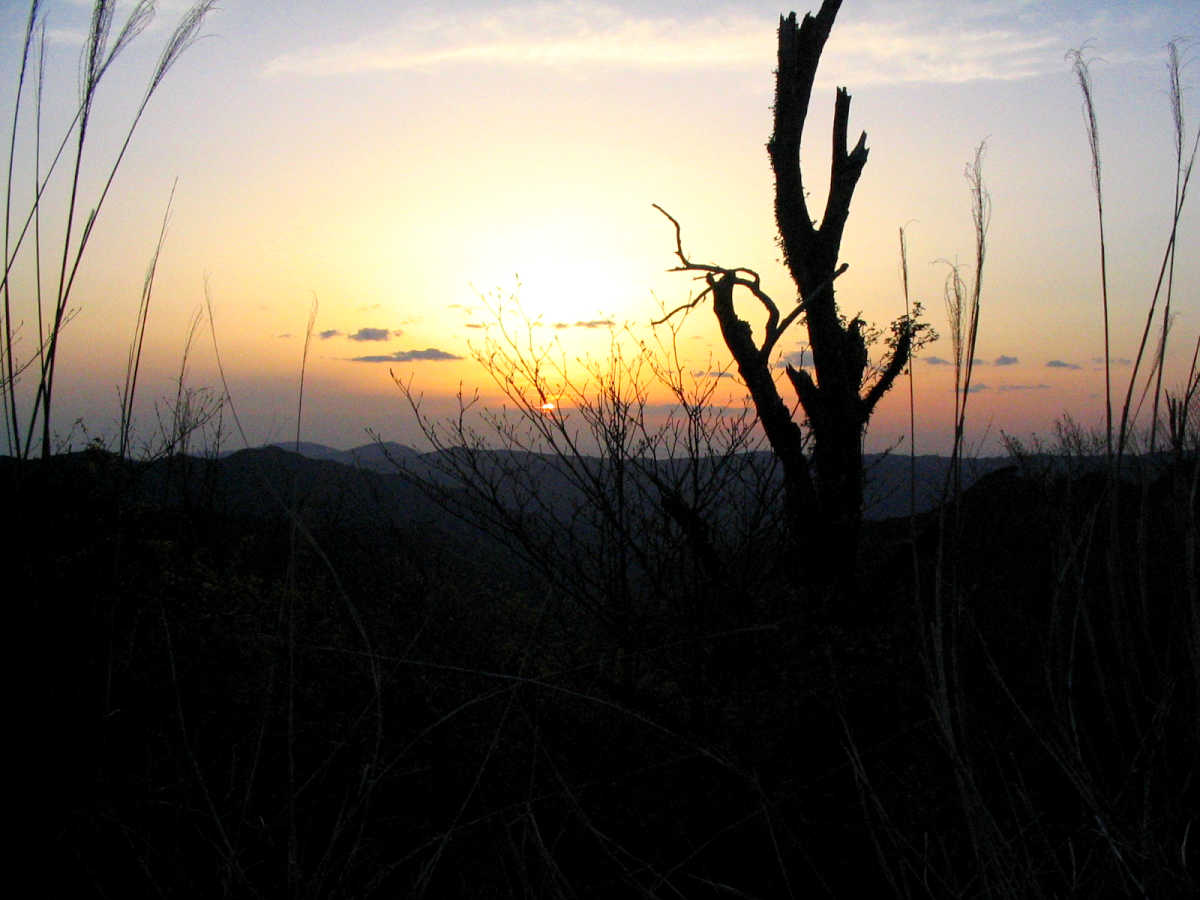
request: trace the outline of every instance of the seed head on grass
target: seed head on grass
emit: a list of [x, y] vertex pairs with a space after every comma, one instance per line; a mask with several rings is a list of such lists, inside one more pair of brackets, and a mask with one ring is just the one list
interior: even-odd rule
[[156, 89], [169, 70], [186, 50], [199, 39], [201, 28], [205, 18], [215, 6], [215, 0], [204, 0], [191, 7], [178, 24], [161, 55], [148, 88], [148, 95]]

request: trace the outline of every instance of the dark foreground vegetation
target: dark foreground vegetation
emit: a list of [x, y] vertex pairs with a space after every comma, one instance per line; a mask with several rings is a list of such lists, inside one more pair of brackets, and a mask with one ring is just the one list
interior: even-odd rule
[[361, 472], [270, 450], [207, 461], [177, 456], [148, 466], [94, 451], [0, 466], [11, 504], [2, 541], [15, 625], [18, 780], [33, 791], [13, 821], [43, 859], [44, 896], [555, 897], [1007, 896], [1012, 897], [1195, 896], [1200, 727], [1195, 455], [1132, 460], [1118, 485], [1095, 471], [1073, 474], [1071, 458], [1028, 457], [981, 479], [957, 502], [918, 517], [865, 524], [854, 600], [822, 614], [758, 560], [759, 579], [721, 587], [680, 553], [673, 589], [649, 592], [621, 630], [604, 611], [572, 604], [495, 540], [450, 523], [414, 491], [383, 496]]

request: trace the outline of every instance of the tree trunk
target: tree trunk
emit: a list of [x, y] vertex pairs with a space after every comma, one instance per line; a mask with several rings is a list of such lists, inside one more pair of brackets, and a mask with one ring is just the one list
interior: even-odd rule
[[[747, 268], [729, 268], [691, 261], [683, 251], [679, 223], [659, 208], [676, 227], [677, 271], [706, 272], [707, 290], [680, 310], [692, 306], [709, 293], [724, 339], [751, 394], [760, 421], [784, 472], [784, 501], [794, 559], [807, 585], [853, 594], [863, 502], [862, 437], [874, 407], [908, 364], [914, 337], [923, 328], [907, 315], [893, 324], [890, 350], [877, 375], [866, 387], [868, 352], [861, 319], [842, 320], [836, 303], [834, 281], [848, 266], [838, 263], [841, 241], [855, 187], [868, 157], [864, 132], [851, 150], [847, 145], [850, 96], [844, 88], [837, 88], [833, 118], [830, 187], [820, 226], [810, 217], [800, 163], [801, 142], [817, 66], [841, 2], [824, 0], [816, 16], [807, 13], [798, 25], [795, 13], [780, 18], [773, 133], [767, 146], [775, 179], [775, 213], [785, 262], [799, 293], [799, 303], [785, 315], [762, 289], [758, 274]], [[804, 434], [777, 390], [771, 355], [782, 333], [803, 314], [813, 358], [812, 371], [788, 365], [786, 370], [810, 429], [813, 449], [810, 466]], [[762, 345], [755, 344], [750, 324], [736, 314], [733, 291], [743, 287], [768, 311]]]

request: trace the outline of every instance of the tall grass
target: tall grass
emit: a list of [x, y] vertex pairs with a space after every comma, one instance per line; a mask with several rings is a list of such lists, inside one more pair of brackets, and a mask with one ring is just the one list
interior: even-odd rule
[[[144, 281], [137, 313], [133, 338], [129, 348], [120, 403], [120, 432], [118, 442], [118, 454], [122, 459], [127, 458], [130, 447], [134, 403], [145, 337], [158, 262], [164, 245], [171, 204], [174, 197], [177, 180], [172, 189], [163, 218], [158, 238]], [[177, 393], [176, 418], [180, 409], [184, 387], [182, 367]], [[188, 347], [195, 330], [194, 325], [189, 331]], [[186, 366], [187, 353], [185, 348], [184, 361]]]
[[[1069, 55], [1082, 93], [1099, 227], [1106, 408], [1104, 435], [1092, 437], [1067, 417], [1059, 429], [1058, 461], [1042, 462], [1008, 439], [1021, 470], [1001, 488], [973, 497], [954, 477], [940, 517], [930, 597], [915, 594], [931, 725], [958, 798], [952, 824], [921, 842], [899, 808], [884, 802], [882, 789], [852, 742], [849, 750], [883, 866], [897, 895], [1023, 897], [1099, 896], [1192, 896], [1200, 886], [1191, 860], [1200, 756], [1200, 610], [1197, 600], [1196, 506], [1200, 467], [1200, 436], [1196, 424], [1198, 338], [1184, 383], [1176, 390], [1163, 389], [1179, 228], [1200, 133], [1190, 139], [1184, 127], [1178, 47], [1170, 44], [1167, 63], [1176, 175], [1165, 249], [1149, 301], [1132, 371], [1113, 408], [1108, 267], [1098, 129], [1089, 66], [1081, 51]], [[969, 392], [987, 214], [978, 156], [969, 171], [977, 245], [975, 284], [970, 290], [953, 266], [945, 288], [955, 363], [955, 457], [960, 450]], [[1001, 561], [993, 554], [1015, 541], [1029, 555]], [[1149, 394], [1151, 419], [1140, 431], [1136, 423]], [[1171, 453], [1157, 456], [1157, 433], [1168, 435]], [[1087, 475], [1089, 460], [1104, 459], [1099, 477]], [[988, 583], [983, 571], [1005, 580], [1009, 589]], [[1008, 508], [1021, 511], [1022, 521], [1005, 523]]]
[[[97, 172], [101, 187], [89, 202], [82, 195], [83, 185], [93, 174], [85, 163], [97, 97], [114, 63], [147, 27], [156, 12], [153, 0], [138, 0], [121, 27], [114, 31], [115, 0], [95, 0], [81, 56], [79, 101], [48, 165], [42, 165], [42, 88], [47, 61], [45, 51], [45, 17], [40, 0], [31, 0], [13, 105], [4, 205], [4, 272], [0, 287], [3, 300], [3, 322], [0, 331], [0, 384], [9, 455], [27, 459], [39, 433], [42, 458], [52, 453], [54, 392], [63, 332], [72, 317], [74, 287], [90, 241], [132, 140], [151, 100], [183, 53], [198, 39], [203, 22], [215, 5], [215, 0], [201, 0], [188, 9], [166, 41], [135, 110], [125, 126], [117, 152]], [[15, 169], [18, 135], [28, 116], [24, 104], [29, 73], [36, 67], [38, 78], [33, 100], [33, 172], [22, 175]], [[68, 197], [60, 233], [43, 248], [44, 195], [52, 183], [62, 183]], [[128, 450], [128, 425], [144, 326], [141, 308], [121, 412], [120, 447]], [[13, 282], [14, 268], [31, 255], [33, 298], [18, 298]], [[23, 177], [33, 182], [33, 197], [24, 216], [14, 215], [14, 200]], [[38, 333], [30, 336], [32, 348], [21, 349], [21, 331], [35, 320]], [[23, 387], [20, 383], [26, 371], [34, 374], [34, 384]], [[153, 265], [142, 299], [148, 305]], [[43, 279], [48, 277], [53, 286], [47, 297]]]
[[[1174, 285], [1174, 269], [1178, 230], [1197, 153], [1200, 148], [1200, 129], [1188, 142], [1183, 113], [1183, 93], [1178, 43], [1172, 42], [1167, 45], [1168, 57], [1169, 102], [1172, 119], [1175, 160], [1174, 193], [1167, 240], [1152, 293], [1146, 309], [1146, 318], [1124, 395], [1116, 438], [1116, 454], [1118, 465], [1133, 433], [1146, 393], [1153, 388], [1153, 415], [1149, 427], [1151, 453], [1154, 449], [1159, 395], [1162, 388], [1162, 376], [1171, 321], [1170, 314]], [[1101, 171], [1095, 109], [1091, 90], [1090, 69], [1080, 50], [1070, 55], [1081, 86], [1092, 157], [1092, 173], [1099, 217], [1099, 244], [1107, 355], [1108, 347], [1107, 246], [1104, 233]], [[1141, 397], [1135, 405], [1134, 398], [1157, 314], [1160, 325], [1160, 337], [1146, 376]], [[1106, 439], [1111, 444], [1112, 426], [1110, 414]], [[1106, 357], [1106, 381], [1109, 376]]]

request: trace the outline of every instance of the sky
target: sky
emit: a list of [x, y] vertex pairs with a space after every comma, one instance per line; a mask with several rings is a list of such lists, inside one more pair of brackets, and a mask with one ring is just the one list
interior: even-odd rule
[[[571, 367], [653, 338], [650, 322], [700, 289], [689, 275], [673, 272], [674, 231], [654, 203], [679, 220], [691, 259], [754, 269], [785, 310], [797, 294], [778, 258], [768, 155], [778, 5], [759, 2], [330, 2], [326, 0], [223, 0], [150, 99], [96, 219], [70, 297], [56, 375], [52, 428], [63, 446], [111, 438], [144, 281], [169, 202], [169, 220], [156, 271], [139, 377], [134, 432], [147, 445], [169, 420], [182, 367], [188, 388], [223, 391], [216, 353], [245, 436], [226, 436], [227, 447], [295, 439], [301, 373], [304, 377], [301, 438], [347, 449], [379, 436], [421, 447], [411, 410], [393, 379], [407, 383], [433, 418], [453, 414], [458, 390], [492, 408], [502, 401], [480, 360], [504, 328]], [[883, 327], [904, 312], [897, 230], [906, 228], [911, 297], [942, 336], [913, 363], [917, 452], [946, 453], [952, 429], [953, 378], [943, 288], [950, 260], [971, 276], [975, 242], [964, 167], [984, 141], [983, 177], [992, 204], [967, 446], [995, 453], [1005, 435], [1050, 441], [1064, 413], [1088, 429], [1104, 424], [1103, 329], [1095, 201], [1080, 90], [1065, 53], [1083, 47], [1092, 67], [1105, 196], [1114, 391], [1123, 396], [1170, 231], [1176, 164], [1164, 45], [1180, 38], [1187, 140], [1196, 128], [1200, 2], [845, 1], [820, 64], [801, 155], [808, 187], [822, 204], [835, 87], [851, 92], [851, 137], [865, 129], [870, 156], [855, 195], [841, 251], [840, 308]], [[81, 218], [94, 206], [161, 50], [188, 4], [171, 0], [104, 74], [89, 127], [78, 197]], [[81, 0], [46, 0], [42, 152], [59, 143], [77, 106], [79, 57], [92, 5]], [[1192, 201], [1181, 222], [1164, 386], [1181, 386], [1200, 330], [1200, 221]], [[28, 6], [15, 0], [0, 4], [1, 131], [8, 146]], [[729, 356], [705, 303], [682, 321], [677, 341], [689, 376], [728, 370]], [[38, 328], [32, 242], [23, 244], [9, 280], [17, 361], [36, 351]], [[55, 289], [68, 205], [69, 158], [45, 190], [42, 213], [43, 292]], [[17, 125], [10, 212], [15, 234], [31, 207], [35, 140], [31, 81]], [[880, 404], [865, 442], [869, 451], [910, 447], [907, 383]], [[800, 360], [807, 336], [799, 323], [779, 343], [781, 359]], [[737, 407], [745, 390], [726, 373], [712, 396]], [[29, 416], [31, 371], [16, 384], [22, 429]], [[132, 4], [117, 4], [118, 29]], [[761, 327], [748, 300], [743, 315]]]

